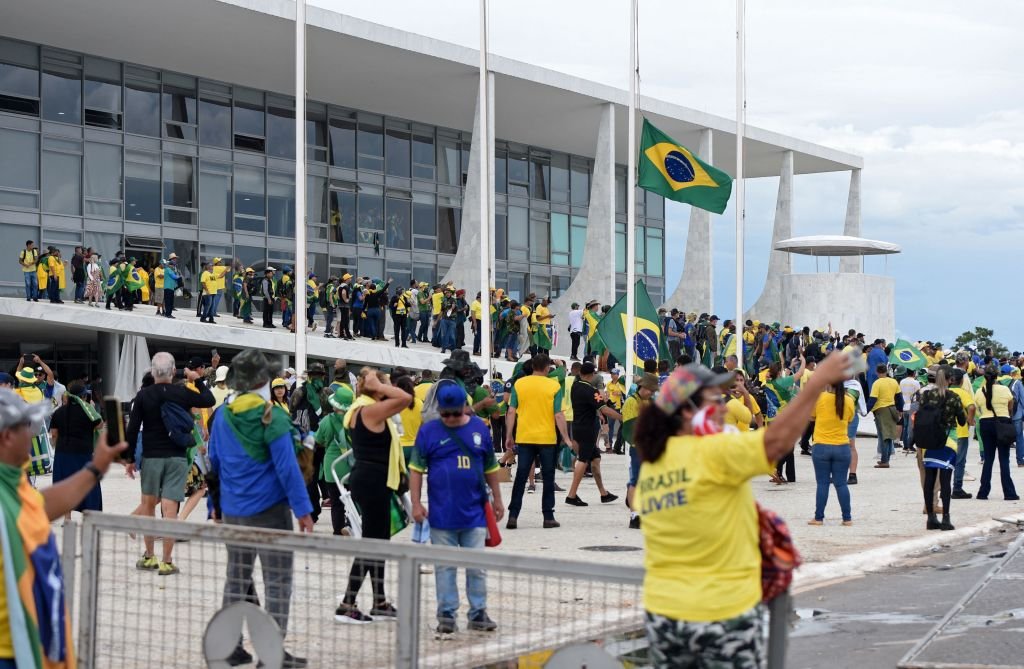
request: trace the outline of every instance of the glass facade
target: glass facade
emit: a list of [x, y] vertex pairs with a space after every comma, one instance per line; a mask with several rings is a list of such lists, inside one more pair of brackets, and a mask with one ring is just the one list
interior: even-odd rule
[[[460, 236], [471, 134], [344, 107], [345, 100], [307, 101], [307, 184], [294, 183], [294, 99], [271, 92], [0, 38], [0, 237], [21, 249], [27, 239], [60, 246], [91, 245], [109, 258], [120, 248], [148, 263], [175, 251], [194, 290], [201, 262], [217, 255], [256, 268], [294, 263], [296, 186], [307, 188], [308, 265], [322, 276], [346, 272], [432, 282], [442, 278], [451, 265]], [[582, 262], [592, 175], [591, 159], [510, 142], [496, 141], [495, 238], [497, 286], [520, 298], [531, 292], [556, 296], [566, 289]], [[656, 303], [664, 293], [664, 201], [640, 191], [637, 224], [637, 275], [646, 280]], [[625, 170], [619, 166], [617, 194], [619, 289], [624, 289]], [[22, 280], [16, 264], [1, 263], [0, 292], [20, 295]]]

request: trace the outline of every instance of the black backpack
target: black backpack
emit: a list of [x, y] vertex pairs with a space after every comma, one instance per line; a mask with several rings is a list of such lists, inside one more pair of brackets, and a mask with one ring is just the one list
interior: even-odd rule
[[912, 433], [914, 443], [920, 448], [927, 449], [938, 449], [946, 445], [948, 431], [944, 428], [942, 419], [943, 407], [941, 397], [936, 393], [926, 393], [921, 396], [920, 404], [915, 415]]

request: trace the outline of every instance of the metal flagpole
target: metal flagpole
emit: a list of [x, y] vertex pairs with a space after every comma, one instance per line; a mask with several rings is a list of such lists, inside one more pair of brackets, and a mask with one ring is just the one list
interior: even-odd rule
[[627, 274], [626, 287], [626, 325], [625, 332], [627, 360], [621, 361], [627, 374], [632, 375], [635, 345], [634, 340], [635, 286], [635, 225], [636, 203], [636, 123], [637, 53], [637, 27], [638, 13], [637, 0], [632, 0], [631, 5], [630, 64], [628, 122], [628, 156], [627, 175], [626, 270]]
[[482, 368], [486, 379], [490, 377], [491, 361], [490, 296], [489, 292], [491, 256], [491, 206], [493, 183], [489, 175], [490, 158], [493, 154], [489, 129], [489, 95], [487, 58], [488, 46], [488, 31], [487, 0], [480, 0], [480, 54], [478, 106], [479, 118], [479, 133], [475, 140], [480, 148], [478, 152], [480, 165], [480, 243], [481, 253], [480, 276], [480, 321], [478, 325], [480, 329]]
[[737, 338], [736, 347], [739, 369], [744, 369], [743, 334], [745, 321], [743, 304], [744, 286], [744, 238], [745, 216], [743, 166], [743, 142], [745, 123], [745, 35], [744, 31], [745, 11], [745, 0], [737, 0], [736, 9], [737, 30], [736, 34], [736, 170], [735, 182], [736, 186], [736, 311], [737, 315], [736, 324]]
[[291, 322], [295, 325], [295, 369], [301, 373], [306, 370], [306, 0], [295, 0], [295, 307]]

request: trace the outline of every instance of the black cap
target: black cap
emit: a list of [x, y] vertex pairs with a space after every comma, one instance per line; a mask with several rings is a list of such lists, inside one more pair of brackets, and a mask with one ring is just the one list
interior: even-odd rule
[[208, 366], [208, 364], [202, 357], [194, 356], [189, 359], [189, 361], [186, 368], [194, 370], [203, 367]]
[[583, 376], [588, 376], [593, 374], [596, 372], [596, 368], [594, 364], [590, 362], [583, 362], [580, 368], [580, 374]]

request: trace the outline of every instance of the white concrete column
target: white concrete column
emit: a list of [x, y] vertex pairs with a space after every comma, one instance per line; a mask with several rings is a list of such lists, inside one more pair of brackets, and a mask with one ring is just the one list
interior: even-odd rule
[[116, 380], [120, 357], [120, 345], [118, 333], [99, 331], [97, 335], [97, 357], [99, 365], [99, 372], [103, 381], [101, 390], [104, 395], [114, 395]]
[[783, 320], [782, 277], [792, 273], [792, 258], [790, 253], [773, 250], [778, 242], [792, 237], [792, 208], [794, 157], [793, 151], [785, 151], [783, 157], [771, 245], [770, 259], [765, 282], [761, 295], [749, 311], [747, 316], [769, 323]]
[[549, 308], [556, 317], [555, 325], [559, 330], [559, 341], [553, 352], [559, 355], [568, 355], [571, 348], [567, 330], [568, 326], [567, 315], [574, 301], [584, 307], [589, 300], [599, 300], [604, 304], [613, 304], [615, 297], [614, 286], [615, 276], [614, 267], [615, 249], [614, 245], [615, 207], [615, 109], [613, 103], [605, 103], [602, 108], [601, 116], [598, 128], [588, 213], [587, 230], [582, 263], [574, 280], [567, 289]]
[[[712, 243], [711, 212], [695, 207], [691, 207], [688, 233], [682, 274], [676, 288], [666, 300], [663, 306], [697, 313], [713, 311], [712, 276]], [[705, 129], [701, 131], [698, 155], [707, 163], [713, 164], [712, 129]]]
[[[492, 182], [495, 178], [495, 154], [494, 150], [495, 140], [495, 77], [493, 72], [488, 71], [487, 75], [488, 81], [488, 139], [490, 147], [488, 158], [488, 173]], [[496, 266], [495, 259], [495, 233], [494, 229], [495, 213], [495, 200], [493, 186], [489, 185], [491, 189], [491, 196], [488, 200], [489, 206], [489, 213], [488, 220], [491, 226], [490, 233], [488, 237], [490, 262], [488, 263], [489, 271], [489, 287], [494, 288], [496, 284], [495, 271]]]
[[[850, 175], [850, 184], [844, 228], [844, 235], [848, 236], [859, 237], [861, 233], [861, 169], [852, 169]], [[863, 273], [863, 256], [855, 256], [853, 257], [844, 257], [840, 258], [839, 272], [844, 273]]]

